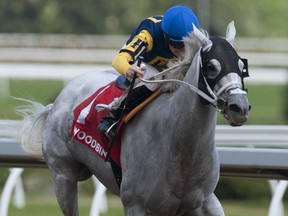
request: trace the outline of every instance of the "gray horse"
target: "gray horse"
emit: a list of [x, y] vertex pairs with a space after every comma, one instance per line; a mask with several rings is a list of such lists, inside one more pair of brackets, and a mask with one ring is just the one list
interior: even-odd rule
[[53, 104], [45, 106], [35, 102], [23, 112], [31, 112], [23, 121], [23, 128], [21, 136], [24, 149], [29, 153], [44, 158], [52, 175], [55, 185], [55, 191], [58, 202], [64, 215], [69, 216], [78, 216], [78, 204], [77, 185], [78, 181], [86, 180], [93, 174], [113, 193], [120, 196], [127, 216], [224, 216], [223, 208], [214, 194], [219, 177], [219, 160], [214, 141], [216, 121], [218, 111], [226, 118], [232, 126], [241, 126], [247, 120], [250, 107], [244, 90], [243, 81], [245, 65], [234, 49], [235, 28], [233, 22], [227, 26], [226, 40], [219, 37], [209, 38], [196, 28], [191, 37], [185, 39], [186, 57], [170, 73], [183, 75], [183, 80], [165, 80], [169, 83], [163, 85], [164, 92], [150, 103], [136, 115], [126, 127], [122, 138], [121, 161], [123, 177], [120, 189], [116, 182], [109, 162], [105, 162], [84, 145], [72, 139], [70, 133], [73, 120], [73, 111], [77, 105], [98, 89], [112, 81], [118, 76], [112, 71], [86, 73], [70, 81], [57, 98]]

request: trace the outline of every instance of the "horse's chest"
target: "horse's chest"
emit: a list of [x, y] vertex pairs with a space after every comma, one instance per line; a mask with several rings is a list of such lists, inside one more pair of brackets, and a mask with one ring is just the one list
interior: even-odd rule
[[218, 156], [206, 157], [206, 161], [201, 161], [200, 158], [195, 160], [192, 166], [187, 169], [182, 170], [176, 169], [172, 175], [170, 182], [170, 188], [174, 188], [174, 191], [171, 191], [171, 194], [176, 194], [180, 198], [183, 205], [191, 206], [192, 202], [193, 203], [198, 206], [198, 203], [203, 201], [203, 198], [209, 195], [214, 191], [218, 181], [219, 175], [219, 167]]

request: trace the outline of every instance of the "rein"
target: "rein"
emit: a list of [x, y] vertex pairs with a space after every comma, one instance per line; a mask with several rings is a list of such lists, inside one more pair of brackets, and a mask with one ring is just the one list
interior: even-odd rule
[[[200, 96], [206, 100], [214, 106], [217, 106], [217, 102], [218, 98], [217, 97], [213, 92], [207, 82], [205, 78], [204, 78], [206, 85], [207, 88], [209, 92], [213, 98], [212, 98], [208, 95], [202, 91], [198, 88], [188, 83], [181, 80], [176, 79], [172, 79], [156, 80], [155, 79], [163, 76], [169, 72], [171, 70], [176, 68], [180, 66], [180, 64], [177, 64], [173, 66], [151, 77], [147, 79], [141, 78], [139, 76], [139, 80], [144, 83], [153, 84], [173, 83], [177, 83], [188, 86], [192, 91], [196, 93]], [[198, 51], [198, 57], [197, 61], [199, 62], [199, 66], [202, 67], [201, 58]]]
[[194, 86], [193, 85], [183, 81], [175, 79], [156, 80], [151, 80], [147, 79], [139, 78], [142, 82], [152, 84], [154, 83], [155, 84], [167, 83], [172, 82], [176, 83], [183, 84], [189, 87], [192, 91], [196, 93], [202, 97], [210, 103], [216, 106], [217, 104], [217, 97], [213, 92], [213, 96], [214, 98], [209, 97], [209, 96], [198, 88]]

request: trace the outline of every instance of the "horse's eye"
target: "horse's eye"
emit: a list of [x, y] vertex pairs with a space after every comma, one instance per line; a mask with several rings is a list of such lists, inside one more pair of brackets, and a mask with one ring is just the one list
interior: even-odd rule
[[211, 79], [215, 79], [217, 77], [221, 70], [221, 65], [219, 61], [215, 59], [213, 59], [208, 62], [207, 61], [206, 68], [206, 74], [207, 78]]
[[215, 70], [215, 66], [213, 64], [209, 63], [207, 65], [207, 70]]

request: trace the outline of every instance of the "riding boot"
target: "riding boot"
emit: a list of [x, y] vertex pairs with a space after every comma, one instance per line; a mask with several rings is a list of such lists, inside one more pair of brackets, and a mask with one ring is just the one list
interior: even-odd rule
[[110, 111], [109, 115], [101, 119], [98, 126], [98, 130], [102, 133], [106, 135], [110, 140], [113, 140], [116, 134], [117, 123], [119, 119], [121, 119], [126, 113], [134, 108], [142, 102], [148, 97], [152, 94], [152, 91], [147, 88], [147, 87], [143, 85], [136, 88], [132, 90], [129, 96], [123, 100], [121, 104], [117, 110], [114, 110]]
[[118, 118], [117, 120], [116, 117], [116, 111], [118, 110], [113, 110], [111, 111], [110, 111], [109, 115], [102, 118], [99, 123], [98, 125], [98, 129], [99, 131], [107, 136], [109, 140], [113, 140], [115, 136], [116, 132], [116, 126]]

